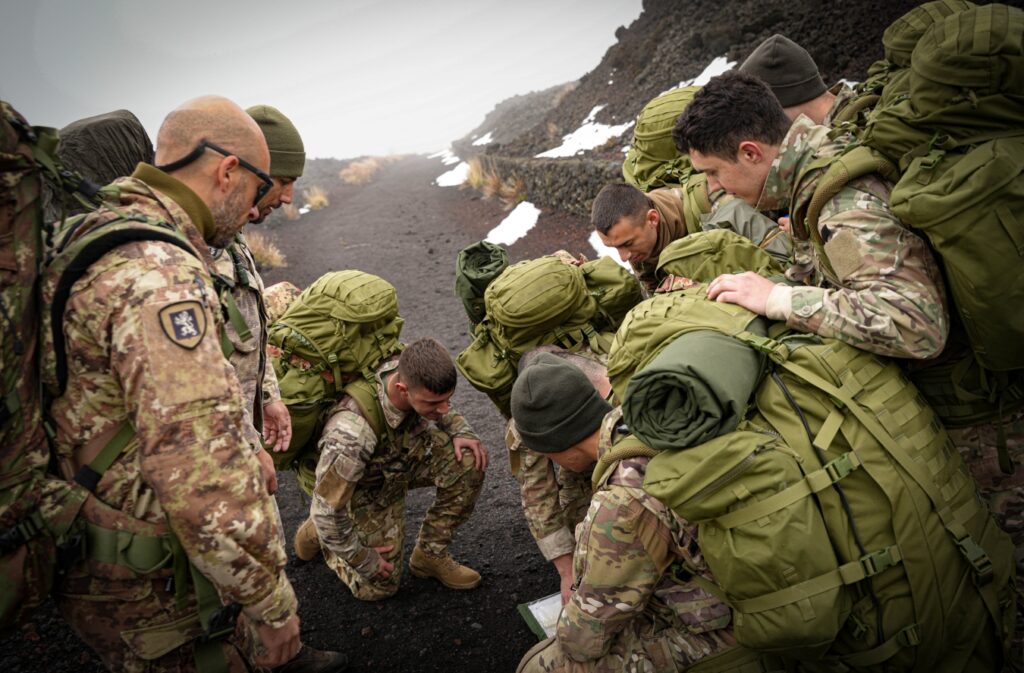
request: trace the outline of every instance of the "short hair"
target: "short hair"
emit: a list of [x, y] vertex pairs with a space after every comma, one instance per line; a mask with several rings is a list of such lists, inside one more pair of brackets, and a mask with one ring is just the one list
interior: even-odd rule
[[752, 75], [738, 71], [729, 71], [712, 79], [698, 91], [678, 119], [673, 130], [673, 136], [677, 149], [684, 154], [692, 150], [735, 162], [740, 142], [751, 140], [775, 146], [781, 144], [791, 124], [778, 100], [766, 84]]
[[558, 357], [575, 366], [582, 371], [589, 381], [596, 387], [601, 380], [607, 378], [607, 370], [606, 366], [592, 358], [569, 351], [554, 345], [541, 345], [531, 349], [522, 355], [518, 364], [517, 375], [521, 375], [524, 369], [530, 365], [541, 353], [548, 353]]
[[398, 371], [400, 379], [409, 389], [422, 388], [436, 394], [444, 394], [455, 390], [457, 379], [456, 368], [447, 349], [435, 339], [429, 337], [420, 339], [407, 346], [399, 356]]
[[650, 198], [640, 190], [632, 185], [625, 183], [611, 183], [603, 187], [593, 201], [591, 212], [591, 223], [598, 232], [605, 234], [624, 217], [632, 219], [643, 217], [647, 210], [655, 207]]

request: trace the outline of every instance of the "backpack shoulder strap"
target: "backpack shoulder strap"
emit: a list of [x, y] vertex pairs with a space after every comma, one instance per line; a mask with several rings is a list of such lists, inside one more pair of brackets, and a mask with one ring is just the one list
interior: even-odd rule
[[[595, 491], [606, 483], [615, 471], [615, 467], [623, 460], [631, 458], [642, 457], [652, 458], [657, 455], [658, 451], [649, 447], [632, 434], [628, 434], [616, 441], [608, 451], [599, 457], [592, 476], [592, 484]], [[625, 430], [625, 426], [620, 426], [621, 430]]]
[[710, 213], [712, 209], [706, 175], [694, 172], [687, 176], [682, 187], [683, 208], [687, 233], [692, 234], [701, 231], [700, 226], [701, 216]]
[[382, 431], [390, 431], [383, 416], [383, 411], [378, 400], [376, 384], [369, 381], [364, 378], [360, 378], [350, 383], [344, 387], [343, 392], [351, 397], [356, 403], [375, 435], [379, 438]]

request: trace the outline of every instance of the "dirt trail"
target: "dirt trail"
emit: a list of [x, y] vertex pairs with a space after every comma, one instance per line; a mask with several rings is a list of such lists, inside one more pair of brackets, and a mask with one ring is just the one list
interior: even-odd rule
[[[409, 672], [424, 671], [513, 671], [520, 657], [536, 640], [516, 612], [516, 604], [557, 591], [557, 574], [539, 553], [522, 516], [517, 485], [510, 475], [503, 440], [503, 420], [488, 399], [460, 379], [454, 403], [467, 416], [490, 450], [491, 462], [480, 500], [470, 521], [457, 531], [452, 554], [483, 574], [482, 586], [470, 592], [452, 592], [435, 581], [414, 578], [405, 570], [397, 597], [377, 603], [358, 602], [320, 560], [305, 564], [295, 561], [289, 541], [309, 509], [291, 473], [283, 474], [278, 498], [288, 539], [289, 575], [299, 596], [303, 638], [315, 646], [346, 650], [353, 660], [352, 670]], [[405, 323], [404, 341], [432, 335], [447, 345], [454, 356], [469, 343], [467, 321], [460, 302], [454, 297], [454, 263], [458, 250], [483, 237], [507, 215], [497, 203], [481, 200], [459, 189], [433, 187], [432, 180], [446, 169], [438, 160], [412, 157], [384, 168], [372, 184], [361, 187], [322, 183], [330, 199], [330, 207], [306, 215], [296, 222], [277, 221], [264, 227], [286, 254], [289, 266], [263, 274], [268, 285], [286, 279], [302, 287], [329, 270], [355, 268], [378, 274], [395, 285]], [[65, 627], [51, 606], [45, 606], [32, 626], [0, 641], [0, 668], [10, 671], [103, 671], [92, 653]], [[533, 232], [509, 249], [514, 262], [562, 248], [594, 255], [585, 241], [589, 233], [584, 221], [562, 214], [544, 214]], [[421, 520], [433, 497], [433, 489], [423, 489], [410, 496], [405, 552], [406, 564]]]

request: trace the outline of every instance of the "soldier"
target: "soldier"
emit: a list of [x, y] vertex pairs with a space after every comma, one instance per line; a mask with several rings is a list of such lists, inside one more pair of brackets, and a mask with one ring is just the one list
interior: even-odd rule
[[742, 201], [719, 191], [712, 194], [713, 212], [701, 217], [700, 223], [687, 221], [682, 188], [661, 188], [645, 193], [627, 183], [613, 183], [602, 188], [592, 204], [591, 222], [604, 244], [617, 249], [623, 261], [628, 261], [648, 294], [652, 293], [657, 285], [655, 274], [660, 254], [669, 243], [695, 231], [725, 228], [732, 230], [753, 241], [784, 263], [788, 262], [790, 254], [788, 235], [783, 234], [777, 224]]
[[842, 80], [830, 88], [826, 86], [813, 59], [804, 48], [781, 34], [775, 34], [759, 44], [741, 65], [739, 71], [755, 76], [767, 84], [783, 108], [785, 114], [792, 122], [804, 114], [816, 124], [830, 126], [835, 115], [854, 94], [854, 90]]
[[[561, 469], [556, 472], [554, 464], [544, 453], [532, 451], [523, 441], [514, 423], [511, 419], [506, 430], [506, 445], [510, 453], [511, 471], [519, 483], [523, 510], [530, 530], [543, 556], [555, 566], [560, 578], [560, 589], [563, 604], [569, 600], [572, 581], [572, 556], [575, 545], [574, 530], [584, 518], [592, 497], [591, 470], [576, 471]], [[554, 346], [540, 346], [525, 353], [520, 360], [518, 369], [521, 373], [542, 352], [560, 358], [581, 370], [603, 399], [607, 399], [612, 394], [606, 367], [596, 359], [569, 352]]]
[[[731, 609], [691, 580], [681, 579], [689, 573], [711, 578], [697, 546], [697, 530], [641, 488], [648, 458], [640, 457], [613, 462], [597, 486], [586, 518], [579, 530], [574, 559], [575, 585], [559, 619], [557, 636], [539, 644], [525, 655], [516, 673], [563, 671], [623, 671], [682, 670], [706, 658], [737, 649], [731, 628]], [[542, 354], [518, 377], [512, 392], [512, 415], [526, 444], [566, 469], [579, 472], [591, 469], [623, 434], [620, 409], [613, 410], [578, 368], [548, 354]]]
[[[178, 231], [190, 249], [162, 240], [129, 241], [100, 256], [70, 289], [59, 334], [66, 335], [67, 384], [50, 409], [56, 429], [55, 450], [62, 472], [93, 490], [92, 507], [86, 507], [86, 553], [68, 573], [58, 598], [59, 610], [112, 671], [207, 670], [210, 663], [238, 671], [284, 664], [287, 671], [340, 670], [346, 658], [301, 646], [295, 594], [286, 576], [282, 533], [272, 500], [264, 488], [246, 420], [238, 381], [219, 348], [220, 305], [213, 289], [211, 247], [225, 247], [241, 230], [269, 182], [267, 146], [257, 125], [240, 107], [221, 97], [205, 97], [187, 102], [168, 115], [158, 133], [157, 167], [142, 162], [131, 177], [116, 180], [118, 199], [88, 217], [65, 246], [98, 229], [136, 220], [160, 224], [156, 229]], [[54, 300], [53, 274], [46, 282], [46, 299]]]
[[[710, 284], [708, 298], [740, 305], [796, 329], [838, 339], [877, 354], [918, 359], [932, 357], [942, 350], [948, 333], [949, 319], [939, 269], [925, 241], [902, 225], [886, 204], [891, 187], [875, 174], [852, 181], [823, 207], [818, 226], [824, 246], [800, 248], [811, 256], [811, 268], [791, 267], [787, 274], [797, 280], [806, 278], [815, 284], [796, 287], [773, 282], [751, 272], [719, 276]], [[760, 210], [799, 210], [813, 193], [814, 183], [795, 182], [811, 158], [835, 156], [843, 150], [844, 144], [829, 140], [828, 129], [802, 116], [791, 124], [780, 105], [761, 81], [746, 73], [728, 72], [711, 80], [697, 95], [678, 120], [673, 134], [680, 151], [688, 152], [695, 168], [706, 173], [710, 189], [723, 188]]]
[[[228, 357], [240, 382], [245, 402], [245, 412], [258, 440], [260, 435], [268, 448], [285, 451], [291, 439], [291, 423], [287, 408], [282, 401], [274, 369], [267, 364], [266, 348], [268, 318], [264, 300], [264, 284], [243, 236], [240, 232], [225, 249], [212, 249], [222, 302], [226, 305], [229, 318], [225, 327], [230, 344]], [[259, 216], [253, 222], [261, 222], [273, 209], [291, 201], [294, 181], [302, 174], [305, 159], [304, 148], [300, 135], [291, 121], [275, 108], [265, 105], [249, 107], [246, 112], [256, 121], [266, 140], [270, 155], [270, 174], [273, 184], [258, 204]], [[258, 454], [271, 494], [276, 490], [276, 476], [272, 459], [265, 451]]]
[[352, 395], [345, 395], [330, 412], [322, 436], [310, 517], [299, 529], [294, 540], [297, 557], [310, 561], [322, 547], [328, 565], [360, 600], [380, 600], [396, 594], [400, 583], [405, 523], [405, 497], [408, 489], [436, 486], [436, 497], [424, 520], [410, 562], [410, 571], [418, 577], [433, 577], [451, 589], [473, 589], [480, 583], [480, 574], [456, 561], [447, 553], [456, 528], [469, 518], [482, 486], [488, 453], [464, 417], [449, 406], [456, 383], [456, 370], [448, 351], [437, 340], [425, 338], [408, 345], [399, 356], [387, 359], [375, 371], [375, 398], [364, 402], [375, 406], [369, 409]]

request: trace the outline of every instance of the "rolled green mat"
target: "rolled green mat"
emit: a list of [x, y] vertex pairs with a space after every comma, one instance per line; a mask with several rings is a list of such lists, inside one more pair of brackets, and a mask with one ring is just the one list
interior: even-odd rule
[[456, 274], [455, 293], [463, 302], [467, 315], [473, 324], [479, 324], [485, 316], [484, 293], [489, 283], [503, 272], [510, 265], [507, 251], [501, 246], [484, 241], [480, 241], [465, 248], [459, 252], [456, 264]]
[[[651, 448], [662, 450], [688, 448], [735, 430], [740, 421], [760, 378], [764, 364], [764, 357], [746, 345], [717, 331], [701, 330], [685, 333], [667, 346], [643, 369], [633, 376], [628, 385], [622, 406], [624, 420], [632, 433]], [[766, 335], [764, 320], [758, 318], [749, 325], [748, 330], [759, 335]]]

